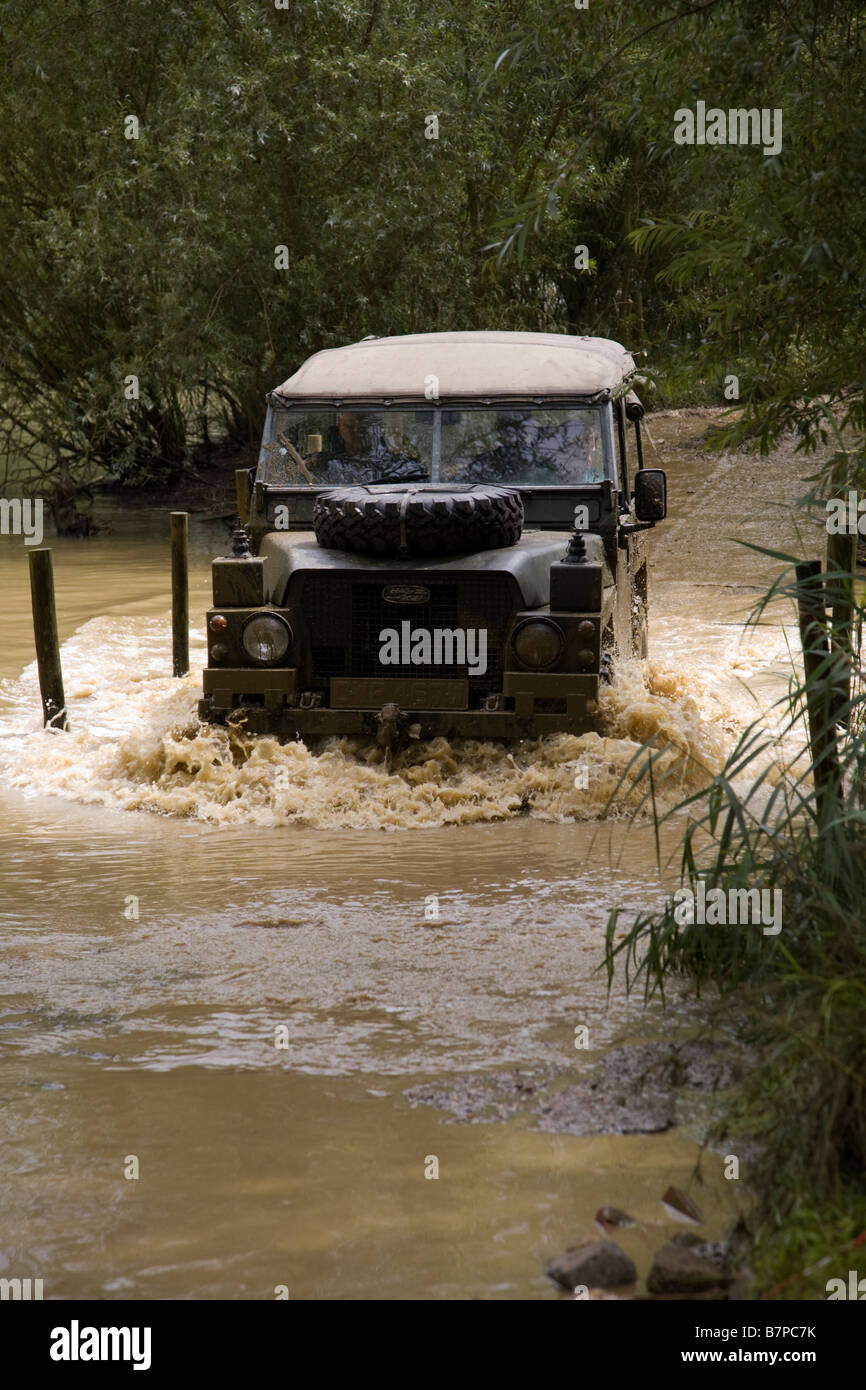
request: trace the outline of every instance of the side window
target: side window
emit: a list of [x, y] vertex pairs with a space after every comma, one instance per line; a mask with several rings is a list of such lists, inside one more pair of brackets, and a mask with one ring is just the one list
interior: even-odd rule
[[601, 405], [600, 412], [604, 442], [606, 461], [606, 475], [611, 478], [617, 488], [621, 471], [619, 461], [619, 449], [614, 414], [615, 408], [609, 402]]
[[629, 457], [627, 439], [628, 434], [624, 400], [621, 396], [614, 404], [614, 411], [616, 418], [618, 453], [620, 472], [620, 506], [621, 510], [627, 510], [629, 505], [630, 479]]
[[269, 404], [258, 459], [256, 477], [257, 481], [267, 481], [267, 473], [274, 442], [276, 418], [276, 413], [273, 406]]
[[641, 432], [640, 418], [635, 418], [633, 422], [634, 426], [634, 431], [636, 458], [636, 469], [639, 470], [644, 467], [643, 454], [643, 446]]

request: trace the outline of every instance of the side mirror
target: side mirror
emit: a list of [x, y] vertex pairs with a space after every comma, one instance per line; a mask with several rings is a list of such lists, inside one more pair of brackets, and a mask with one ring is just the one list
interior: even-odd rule
[[634, 490], [635, 514], [638, 521], [653, 522], [663, 520], [666, 515], [666, 476], [664, 470], [643, 468], [637, 471], [634, 478]]

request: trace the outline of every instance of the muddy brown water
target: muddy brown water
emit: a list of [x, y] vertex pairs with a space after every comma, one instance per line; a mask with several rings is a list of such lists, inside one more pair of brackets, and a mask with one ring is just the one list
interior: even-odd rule
[[[0, 940], [3, 962], [0, 1001], [0, 1275], [43, 1278], [46, 1298], [269, 1298], [284, 1284], [293, 1298], [552, 1298], [543, 1261], [591, 1229], [599, 1205], [622, 1206], [643, 1223], [620, 1237], [645, 1278], [653, 1250], [670, 1231], [658, 1198], [670, 1182], [693, 1191], [704, 1210], [708, 1235], [723, 1234], [742, 1200], [717, 1154], [703, 1160], [704, 1187], [694, 1182], [696, 1132], [581, 1137], [533, 1131], [530, 1117], [464, 1125], [404, 1097], [411, 1085], [473, 1072], [552, 1064], [581, 1075], [612, 1043], [662, 1037], [694, 1021], [694, 1009], [675, 994], [667, 1016], [607, 986], [598, 968], [608, 911], [646, 908], [662, 894], [650, 828], [630, 823], [616, 782], [641, 741], [657, 733], [671, 741], [679, 786], [697, 786], [746, 725], [784, 686], [791, 616], [780, 608], [749, 632], [743, 620], [774, 564], [736, 545], [736, 537], [780, 549], [797, 543], [792, 505], [807, 469], [785, 448], [767, 461], [703, 453], [707, 414], [681, 412], [649, 421], [669, 478], [671, 516], [653, 537], [650, 662], [622, 670], [607, 699], [607, 734], [513, 748], [431, 745], [388, 773], [372, 751], [338, 741], [320, 753], [266, 741], [252, 747], [196, 725], [197, 675], [171, 680], [166, 516], [115, 513], [110, 535], [53, 544], [71, 734], [40, 730], [23, 541], [0, 539], [5, 631], [0, 656]], [[192, 664], [201, 664], [211, 556], [227, 548], [220, 524], [192, 523]], [[588, 789], [574, 788], [576, 759], [589, 763]], [[589, 1052], [574, 1050], [577, 1026], [588, 1027]]]

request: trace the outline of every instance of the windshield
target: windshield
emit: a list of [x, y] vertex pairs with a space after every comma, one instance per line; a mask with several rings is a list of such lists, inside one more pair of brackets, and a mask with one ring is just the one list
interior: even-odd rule
[[258, 473], [259, 480], [275, 486], [318, 486], [393, 482], [492, 483], [566, 487], [602, 481], [606, 477], [601, 412], [595, 407], [549, 408], [521, 406], [489, 408], [357, 409], [269, 409]]

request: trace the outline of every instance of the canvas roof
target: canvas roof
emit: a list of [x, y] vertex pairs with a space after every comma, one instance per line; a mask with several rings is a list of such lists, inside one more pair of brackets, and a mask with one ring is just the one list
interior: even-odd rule
[[275, 396], [288, 400], [417, 400], [430, 399], [430, 377], [437, 378], [439, 399], [604, 395], [613, 391], [637, 371], [632, 357], [621, 344], [605, 338], [526, 332], [468, 331], [366, 339], [358, 343], [319, 352], [305, 361], [296, 373], [276, 389]]

